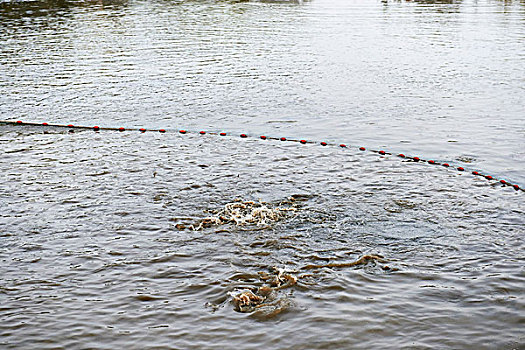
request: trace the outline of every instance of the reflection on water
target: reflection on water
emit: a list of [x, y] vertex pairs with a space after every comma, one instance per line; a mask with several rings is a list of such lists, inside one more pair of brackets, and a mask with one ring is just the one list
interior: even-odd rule
[[[92, 131], [1, 125], [0, 248], [0, 348], [62, 348], [255, 349], [449, 348], [510, 349], [523, 347], [523, 241], [525, 209], [522, 193], [469, 174], [347, 148], [193, 134]], [[0, 119], [110, 126], [130, 126], [216, 130], [341, 142], [451, 161], [524, 185], [523, 48], [525, 9], [521, 1], [364, 1], [322, 0], [307, 2], [213, 1], [88, 1], [0, 2]]]
[[5, 1], [0, 1], [0, 15], [2, 19], [11, 21], [8, 26], [12, 27], [14, 23], [22, 26], [30, 24], [31, 19], [36, 19], [44, 17], [55, 19], [55, 17], [67, 17], [74, 11], [80, 8], [87, 8], [91, 10], [102, 9], [106, 8], [118, 10], [127, 5], [127, 1], [123, 0], [119, 1], [113, 0], [109, 1], [105, 0], [75, 1], [64, 0], [42, 1]]

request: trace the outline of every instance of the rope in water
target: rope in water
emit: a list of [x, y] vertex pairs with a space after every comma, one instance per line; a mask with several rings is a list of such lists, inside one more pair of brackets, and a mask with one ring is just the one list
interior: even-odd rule
[[[156, 129], [113, 127], [85, 126], [81, 126], [70, 124], [53, 124], [43, 123], [25, 122], [19, 121], [0, 121], [0, 124], [36, 126], [63, 128], [67, 128], [73, 131], [76, 129], [94, 130], [96, 132], [103, 130], [110, 130], [122, 132], [127, 131], [138, 131], [142, 133], [148, 132], [157, 132], [161, 133], [174, 132], [182, 134], [193, 133], [223, 136], [228, 136], [229, 134], [225, 132], [189, 131], [182, 129], [178, 130], [166, 129]], [[463, 167], [459, 166], [455, 167], [446, 162], [441, 162], [433, 160], [428, 160], [415, 156], [409, 156], [402, 153], [396, 154], [382, 150], [367, 149], [370, 152], [376, 153], [382, 156], [390, 156], [394, 155], [400, 158], [432, 165], [438, 165], [461, 172], [468, 171]], [[322, 141], [321, 142], [301, 139], [289, 139], [285, 137], [274, 137], [262, 135], [257, 137], [262, 140], [276, 140], [286, 142], [295, 142], [303, 144], [318, 144], [322, 146], [335, 146], [343, 148], [356, 148], [361, 151], [366, 151], [367, 148], [360, 146], [355, 146], [344, 144], [329, 143]], [[500, 183], [502, 187], [510, 187], [517, 191], [521, 191], [525, 192], [525, 189], [516, 184], [511, 183], [507, 181], [484, 173], [480, 171], [472, 170], [471, 175], [482, 177], [489, 181]], [[242, 138], [248, 138], [249, 136], [243, 133], [238, 136]]]

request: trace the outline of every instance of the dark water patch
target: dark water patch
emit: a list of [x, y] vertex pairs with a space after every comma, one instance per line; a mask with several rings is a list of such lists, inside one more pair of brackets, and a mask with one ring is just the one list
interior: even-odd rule
[[149, 295], [140, 294], [135, 297], [135, 299], [145, 302], [149, 301], [153, 301], [161, 299], [160, 297], [157, 297]]

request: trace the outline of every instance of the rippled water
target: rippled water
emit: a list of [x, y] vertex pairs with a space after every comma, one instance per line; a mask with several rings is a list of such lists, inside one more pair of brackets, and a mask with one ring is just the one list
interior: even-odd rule
[[[525, 209], [523, 193], [467, 173], [358, 150], [212, 135], [68, 130], [30, 126], [0, 125], [0, 347], [8, 349], [117, 349], [260, 349], [448, 348], [511, 349], [525, 347], [524, 258]], [[524, 68], [525, 8], [523, 1], [427, 1], [395, 2], [320, 0], [308, 2], [169, 1], [73, 2], [0, 2], [0, 118], [106, 126], [133, 126], [219, 130], [342, 142], [435, 158], [525, 184]], [[268, 202], [273, 207], [292, 197], [297, 211], [269, 227], [222, 225], [195, 231], [182, 227], [202, 220], [236, 199]], [[250, 312], [236, 312], [232, 299], [242, 291], [268, 286], [264, 276], [276, 268], [298, 280], [294, 285], [273, 291], [272, 298]], [[351, 264], [367, 254], [383, 257], [357, 266]]]

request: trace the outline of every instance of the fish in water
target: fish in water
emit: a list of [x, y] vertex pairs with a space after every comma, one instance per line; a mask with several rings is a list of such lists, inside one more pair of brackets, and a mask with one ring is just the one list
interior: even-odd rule
[[251, 290], [247, 290], [233, 297], [233, 302], [235, 310], [241, 312], [249, 312], [253, 311], [255, 307], [261, 304], [266, 300], [266, 296], [258, 295], [254, 294]]

